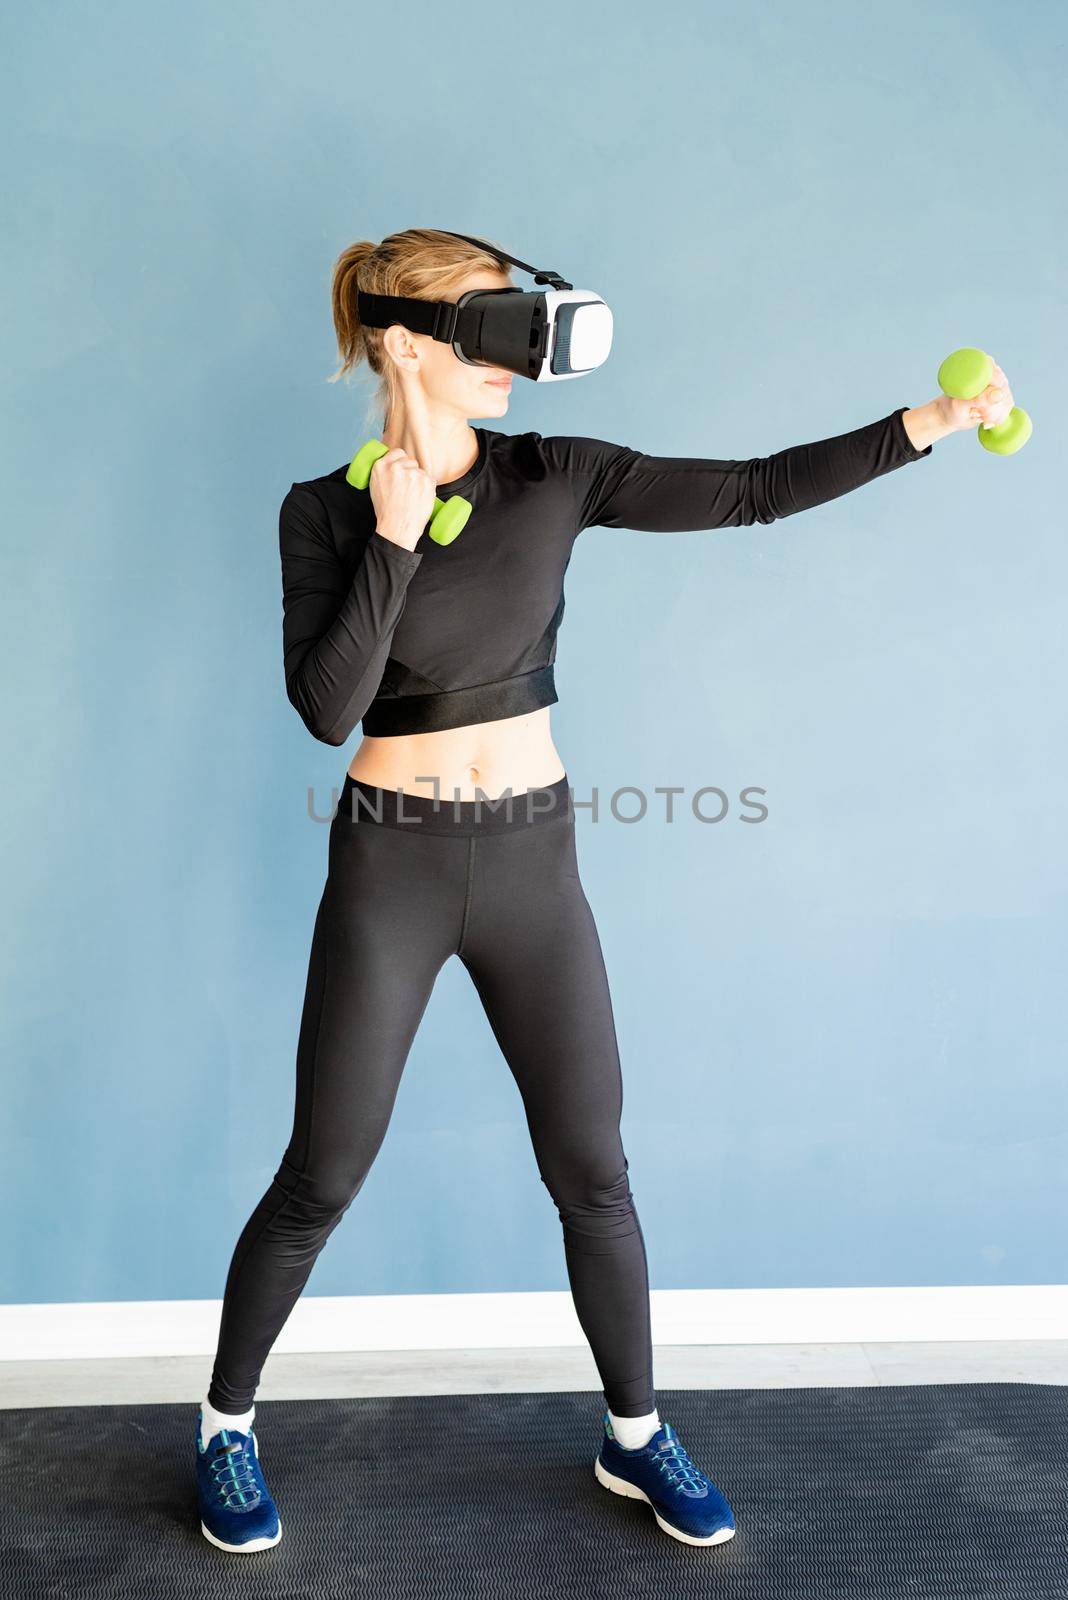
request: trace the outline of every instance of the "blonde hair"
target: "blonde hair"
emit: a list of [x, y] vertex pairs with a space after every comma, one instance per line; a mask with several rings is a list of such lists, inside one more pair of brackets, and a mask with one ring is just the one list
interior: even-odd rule
[[367, 418], [381, 408], [384, 425], [398, 404], [399, 392], [396, 369], [382, 346], [385, 329], [363, 327], [358, 314], [357, 291], [430, 300], [452, 299], [462, 281], [475, 270], [491, 270], [507, 275], [507, 266], [488, 251], [436, 229], [412, 228], [386, 236], [378, 246], [364, 239], [345, 248], [334, 263], [331, 290], [333, 319], [341, 363], [328, 382], [345, 377], [362, 359], [381, 380], [368, 407]]

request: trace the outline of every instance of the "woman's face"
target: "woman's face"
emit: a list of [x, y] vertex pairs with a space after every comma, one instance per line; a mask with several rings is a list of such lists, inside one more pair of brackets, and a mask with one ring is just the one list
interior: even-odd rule
[[[435, 409], [457, 412], [465, 419], [502, 416], [506, 413], [514, 374], [500, 367], [471, 365], [458, 357], [450, 345], [394, 324], [384, 335], [384, 343], [399, 369], [402, 392], [410, 381], [418, 383], [428, 404]], [[452, 292], [442, 298], [457, 300], [462, 293], [477, 289], [498, 289], [514, 287], [509, 277], [501, 272], [482, 270], [472, 273]]]

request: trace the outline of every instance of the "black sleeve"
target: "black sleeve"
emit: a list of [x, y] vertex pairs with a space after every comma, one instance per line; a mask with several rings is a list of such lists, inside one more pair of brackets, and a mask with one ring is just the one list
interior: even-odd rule
[[407, 585], [423, 557], [373, 531], [354, 576], [348, 576], [337, 552], [323, 504], [313, 491], [294, 483], [282, 502], [279, 518], [279, 540], [282, 572], [284, 672], [288, 697], [315, 738], [336, 746], [343, 744], [362, 717], [379, 688], [393, 635], [405, 605]]
[[772, 522], [836, 498], [906, 464], [930, 455], [932, 446], [917, 451], [903, 428], [903, 406], [886, 417], [849, 432], [746, 461], [654, 456], [602, 440], [582, 437], [556, 438], [544, 441], [573, 485], [579, 529], [595, 526], [653, 531], [702, 530]]

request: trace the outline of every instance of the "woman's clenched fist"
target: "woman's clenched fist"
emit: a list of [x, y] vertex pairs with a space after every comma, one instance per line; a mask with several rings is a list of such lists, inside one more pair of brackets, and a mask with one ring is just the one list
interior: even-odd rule
[[436, 485], [415, 459], [398, 446], [391, 449], [374, 463], [369, 482], [369, 488], [376, 515], [376, 529], [384, 537], [409, 549], [414, 549], [432, 515], [436, 494]]

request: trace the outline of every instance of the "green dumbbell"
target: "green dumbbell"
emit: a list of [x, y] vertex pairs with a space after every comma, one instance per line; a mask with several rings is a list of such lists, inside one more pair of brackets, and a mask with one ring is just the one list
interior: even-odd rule
[[[986, 353], [977, 348], [962, 347], [946, 358], [938, 369], [937, 380], [943, 392], [954, 399], [973, 399], [992, 382], [994, 363]], [[984, 448], [993, 453], [1008, 456], [1019, 450], [1032, 435], [1032, 422], [1026, 411], [1014, 406], [1003, 422], [992, 428], [979, 425], [978, 440]]]
[[[441, 546], [447, 546], [457, 537], [466, 524], [472, 509], [470, 502], [458, 495], [454, 495], [444, 502], [435, 496], [428, 536]], [[373, 464], [390, 449], [381, 440], [371, 439], [364, 443], [353, 458], [346, 472], [346, 481], [356, 489], [367, 490]]]

